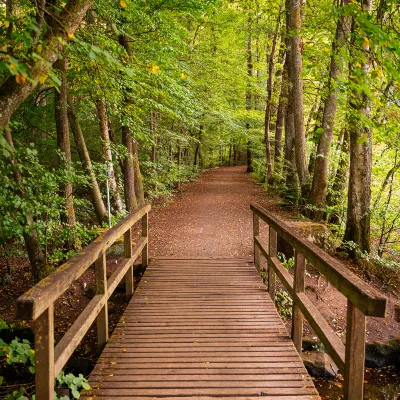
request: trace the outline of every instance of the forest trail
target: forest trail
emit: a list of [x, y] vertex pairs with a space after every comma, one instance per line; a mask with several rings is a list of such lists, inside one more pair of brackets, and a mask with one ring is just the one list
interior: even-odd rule
[[185, 186], [172, 203], [160, 208], [154, 208], [150, 214], [150, 249], [151, 257], [198, 258], [252, 258], [253, 247], [252, 234], [252, 214], [249, 207], [250, 203], [267, 204], [261, 187], [252, 182], [244, 166], [214, 168], [202, 174], [198, 181]]

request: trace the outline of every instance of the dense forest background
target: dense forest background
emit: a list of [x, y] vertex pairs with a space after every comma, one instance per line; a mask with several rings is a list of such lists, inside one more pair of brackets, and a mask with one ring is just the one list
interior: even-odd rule
[[13, 272], [12, 257], [20, 252], [23, 245], [30, 262], [33, 280], [38, 281], [98, 234], [96, 227], [108, 227], [107, 187], [110, 191], [111, 223], [150, 200], [169, 195], [183, 182], [194, 179], [201, 170], [217, 166], [247, 163], [248, 169], [269, 190], [279, 193], [286, 204], [295, 205], [303, 215], [328, 224], [344, 251], [354, 258], [368, 261], [380, 275], [398, 272], [400, 243], [399, 133], [400, 79], [400, 8], [397, 0], [311, 0], [306, 2], [261, 0], [218, 1], [180, 0], [8, 0], [0, 2], [0, 176], [0, 238], [2, 255], [9, 263], [8, 275], [1, 280], [10, 280]]

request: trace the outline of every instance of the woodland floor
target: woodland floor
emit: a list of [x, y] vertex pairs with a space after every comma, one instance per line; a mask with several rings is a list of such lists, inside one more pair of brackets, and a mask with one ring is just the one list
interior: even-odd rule
[[[154, 202], [150, 217], [150, 242], [149, 247], [150, 257], [189, 258], [252, 258], [253, 249], [252, 234], [252, 214], [249, 207], [250, 203], [256, 203], [265, 207], [277, 214], [282, 220], [289, 221], [295, 218], [295, 211], [278, 206], [280, 199], [266, 192], [250, 178], [243, 166], [214, 168], [202, 174], [198, 181], [181, 185], [180, 189], [170, 201]], [[346, 305], [346, 299], [311, 268], [306, 281], [307, 293], [336, 332], [344, 341]], [[64, 333], [76, 318], [91, 296], [89, 287], [93, 286], [94, 280], [93, 271], [89, 270], [56, 302], [56, 341], [60, 339]], [[31, 286], [28, 262], [22, 258], [15, 258], [11, 260], [13, 271], [9, 281], [0, 283], [0, 317], [11, 323], [14, 318], [15, 300]], [[367, 338], [369, 342], [392, 337], [400, 336], [400, 324], [394, 320], [393, 303], [399, 300], [395, 293], [387, 292], [390, 302], [388, 316], [384, 319], [367, 318]], [[88, 373], [95, 358], [95, 326], [92, 326], [74, 355], [75, 359], [70, 365], [71, 370], [79, 363], [79, 372]], [[125, 306], [124, 291], [117, 291], [110, 299], [109, 309], [110, 317], [110, 332], [114, 328]], [[121, 248], [108, 256], [108, 276], [120, 260]], [[0, 276], [4, 277], [6, 273], [5, 260], [0, 260]], [[313, 332], [306, 325], [304, 334], [314, 336]], [[265, 236], [267, 228], [261, 223], [261, 233]], [[376, 288], [382, 286], [377, 282], [369, 282]], [[82, 368], [83, 360], [87, 360], [87, 368]], [[355, 267], [346, 262], [347, 266], [355, 272]], [[15, 383], [15, 375], [9, 378]], [[286, 327], [290, 329], [289, 319]], [[136, 281], [140, 278], [138, 274]]]

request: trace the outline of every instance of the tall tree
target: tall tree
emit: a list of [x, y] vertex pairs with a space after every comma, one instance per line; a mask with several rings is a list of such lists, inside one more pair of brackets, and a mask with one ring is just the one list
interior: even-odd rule
[[300, 34], [302, 24], [301, 9], [301, 0], [286, 0], [288, 23], [289, 39], [290, 53], [289, 60], [290, 64], [289, 73], [289, 79], [292, 85], [290, 101], [292, 106], [294, 122], [295, 136], [294, 135], [296, 168], [303, 198], [306, 199], [309, 191], [309, 180], [308, 171], [306, 163], [306, 148], [303, 103], [303, 80], [301, 75], [302, 69], [302, 40]]
[[[348, 191], [347, 220], [343, 242], [352, 242], [362, 251], [370, 252], [370, 215], [371, 188], [372, 144], [371, 128], [366, 124], [370, 117], [370, 101], [367, 84], [367, 79], [370, 67], [369, 44], [369, 39], [362, 35], [359, 23], [358, 16], [362, 14], [366, 15], [372, 12], [372, 0], [361, 0], [361, 6], [358, 14], [353, 17], [351, 29], [351, 34], [349, 72], [349, 83], [350, 87], [349, 100], [349, 121], [348, 126], [350, 141], [350, 169]], [[357, 256], [357, 251], [352, 251], [353, 256]]]
[[87, 149], [85, 140], [75, 109], [74, 102], [72, 97], [69, 93], [67, 97], [68, 107], [68, 116], [79, 156], [83, 167], [90, 179], [90, 188], [89, 186], [90, 195], [97, 219], [100, 224], [104, 221], [107, 211], [103, 201], [101, 193], [95, 173], [92, 166], [91, 158]]
[[64, 165], [66, 173], [66, 179], [63, 190], [64, 190], [66, 214], [65, 223], [69, 226], [74, 226], [76, 222], [75, 212], [73, 204], [73, 189], [71, 180], [72, 172], [72, 164], [70, 142], [70, 137], [67, 110], [67, 81], [66, 77], [67, 61], [65, 57], [64, 57], [57, 60], [56, 67], [59, 71], [61, 79], [61, 84], [59, 90], [55, 90], [55, 116], [57, 132], [57, 145], [61, 153], [60, 164]]
[[[349, 18], [344, 13], [342, 8], [337, 24], [335, 37], [332, 43], [332, 51], [329, 72], [329, 76], [324, 91], [325, 95], [323, 109], [322, 126], [318, 128], [318, 133], [319, 139], [316, 154], [318, 154], [314, 161], [314, 172], [309, 202], [317, 209], [313, 213], [314, 220], [322, 219], [324, 213], [322, 209], [325, 203], [328, 185], [328, 178], [329, 156], [333, 134], [338, 100], [338, 91], [337, 80], [343, 69], [343, 62], [342, 49], [345, 43], [345, 39], [349, 32], [350, 28]], [[346, 6], [350, 0], [342, 0], [342, 6]]]

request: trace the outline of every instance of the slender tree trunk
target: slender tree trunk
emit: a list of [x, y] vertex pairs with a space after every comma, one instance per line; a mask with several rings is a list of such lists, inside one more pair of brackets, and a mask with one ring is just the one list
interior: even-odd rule
[[[253, 70], [252, 47], [252, 22], [249, 10], [249, 15], [247, 23], [248, 31], [248, 38], [246, 50], [247, 54], [247, 73], [248, 79], [246, 91], [246, 110], [251, 110], [253, 101], [252, 96], [252, 82]], [[247, 142], [247, 149], [246, 147], [247, 155], [247, 173], [253, 172], [253, 167], [251, 149], [251, 142], [250, 137]], [[246, 122], [246, 130], [249, 136], [250, 124]]]
[[[336, 81], [343, 68], [343, 60], [340, 52], [344, 45], [346, 36], [349, 32], [349, 24], [348, 17], [343, 16], [338, 19], [335, 38], [332, 44], [332, 52], [329, 76], [326, 88], [326, 96], [324, 100], [324, 107], [321, 130], [318, 143], [317, 151], [318, 157], [315, 158], [315, 165], [311, 192], [309, 201], [316, 209], [313, 214], [313, 218], [316, 220], [322, 219], [324, 214], [322, 209], [325, 204], [328, 185], [328, 178], [329, 156], [335, 123], [338, 98], [338, 93]], [[342, 5], [346, 6], [350, 0], [344, 0]]]
[[296, 167], [303, 199], [308, 198], [309, 186], [309, 179], [306, 161], [306, 148], [303, 105], [303, 81], [301, 76], [302, 68], [302, 41], [300, 35], [301, 27], [302, 23], [301, 18], [301, 4], [300, 0], [286, 0], [289, 20], [289, 33], [290, 57], [291, 68], [289, 68], [289, 78], [292, 85], [292, 93], [291, 100], [294, 119], [295, 135], [295, 153]]
[[158, 139], [156, 129], [157, 117], [157, 113], [154, 111], [152, 111], [150, 117], [150, 134], [152, 138], [153, 142], [153, 143], [151, 147], [151, 161], [155, 163], [157, 160], [157, 145]]
[[[344, 197], [346, 186], [348, 173], [349, 157], [349, 134], [347, 129], [344, 129], [342, 142], [340, 152], [338, 166], [333, 182], [332, 186], [328, 193], [326, 202], [329, 207], [336, 207]], [[339, 218], [337, 214], [333, 215], [331, 214], [328, 218], [324, 217], [332, 224], [339, 224]]]
[[193, 164], [194, 168], [197, 168], [199, 164], [200, 146], [202, 138], [203, 127], [204, 126], [200, 125], [199, 132], [198, 143], [197, 141], [194, 157], [194, 162]]
[[[69, 129], [67, 110], [67, 87], [66, 74], [67, 62], [65, 58], [57, 60], [56, 67], [60, 71], [61, 79], [61, 84], [59, 92], [55, 90], [55, 116], [57, 132], [57, 144], [64, 158], [60, 160], [60, 164], [65, 164], [65, 169], [68, 174], [72, 174], [72, 166]], [[67, 214], [65, 223], [70, 226], [76, 225], [75, 211], [73, 205], [73, 193], [72, 182], [67, 181], [64, 187], [65, 205]]]
[[281, 7], [279, 10], [275, 29], [272, 41], [272, 46], [270, 54], [268, 60], [268, 69], [267, 92], [267, 98], [265, 112], [264, 130], [264, 134], [266, 157], [266, 172], [265, 181], [271, 184], [272, 176], [272, 165], [270, 145], [269, 135], [270, 123], [271, 110], [273, 89], [273, 80], [275, 65], [275, 56], [278, 37], [280, 27], [280, 23]]
[[108, 123], [106, 113], [106, 108], [104, 102], [99, 99], [96, 101], [96, 105], [98, 116], [100, 133], [102, 138], [103, 144], [103, 148], [104, 158], [106, 162], [109, 173], [109, 180], [114, 202], [114, 206], [118, 213], [123, 213], [123, 205], [119, 191], [119, 189], [115, 175], [111, 146]]
[[133, 157], [134, 171], [135, 179], [134, 183], [135, 193], [139, 208], [140, 207], [142, 207], [145, 203], [144, 191], [142, 174], [141, 173], [140, 169], [139, 152], [139, 148], [138, 143], [135, 139], [133, 142]]
[[[350, 169], [348, 195], [347, 220], [343, 242], [354, 242], [361, 251], [370, 252], [370, 212], [371, 190], [372, 144], [371, 129], [363, 122], [370, 119], [370, 100], [368, 94], [359, 87], [365, 84], [370, 69], [369, 46], [365, 44], [362, 51], [356, 47], [355, 38], [360, 35], [360, 28], [353, 18], [352, 27], [352, 42], [350, 46], [349, 80], [352, 88], [349, 94], [349, 101], [351, 118], [349, 122], [350, 150]], [[371, 12], [372, 8], [372, 0], [364, 0], [363, 5], [364, 11]], [[352, 257], [358, 257], [357, 251], [351, 251]]]
[[[131, 133], [129, 126], [122, 126], [122, 142], [125, 147], [127, 151], [127, 155], [124, 159], [124, 168], [123, 166], [124, 174], [124, 191], [125, 197], [126, 209], [130, 212], [138, 208], [138, 203], [135, 192], [135, 172], [133, 146], [133, 141]], [[129, 44], [129, 38], [125, 35], [119, 35], [119, 42], [124, 48], [129, 58], [131, 57], [131, 50]], [[127, 107], [132, 103], [127, 94], [127, 89], [125, 89], [125, 95], [124, 102]]]
[[274, 153], [274, 171], [275, 175], [279, 175], [281, 173], [282, 155], [282, 137], [283, 133], [285, 116], [287, 107], [288, 95], [287, 69], [287, 65], [285, 61], [285, 55], [286, 51], [282, 49], [280, 56], [280, 63], [283, 64], [282, 70], [277, 73], [277, 81], [280, 82], [280, 90], [279, 99], [276, 118], [275, 130]]
[[[50, 271], [43, 253], [40, 242], [37, 230], [34, 227], [34, 221], [31, 213], [28, 210], [25, 214], [27, 229], [23, 235], [25, 245], [28, 255], [34, 281], [36, 283], [49, 274]], [[23, 179], [19, 171], [16, 160], [14, 156], [14, 147], [10, 129], [7, 126], [4, 130], [6, 140], [10, 148], [10, 163], [13, 167], [13, 175], [16, 186], [15, 184], [14, 190], [22, 199], [26, 199], [26, 194], [24, 188]]]
[[102, 198], [101, 193], [92, 165], [89, 153], [86, 146], [85, 140], [76, 113], [72, 97], [68, 94], [67, 100], [68, 102], [68, 116], [70, 124], [74, 137], [79, 156], [83, 167], [85, 171], [90, 178], [90, 195], [97, 219], [100, 224], [102, 223], [106, 215], [107, 211]]
[[292, 50], [289, 39], [290, 32], [288, 4], [286, 7], [286, 56], [284, 72], [282, 85], [286, 85], [288, 94], [285, 121], [285, 146], [284, 169], [286, 180], [286, 197], [293, 201], [297, 198], [297, 189], [298, 183], [296, 167], [295, 150], [295, 122], [294, 117], [293, 86], [290, 81], [290, 77], [292, 74]]

